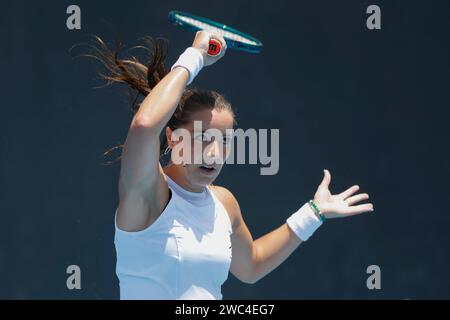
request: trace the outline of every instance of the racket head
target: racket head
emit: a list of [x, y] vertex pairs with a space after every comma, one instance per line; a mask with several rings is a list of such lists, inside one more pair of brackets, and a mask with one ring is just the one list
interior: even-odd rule
[[245, 33], [221, 23], [209, 19], [184, 12], [174, 10], [169, 12], [168, 19], [175, 25], [190, 31], [195, 32], [200, 30], [211, 31], [215, 31], [222, 35], [226, 42], [228, 48], [231, 48], [252, 53], [257, 53], [261, 52], [263, 45], [259, 40]]

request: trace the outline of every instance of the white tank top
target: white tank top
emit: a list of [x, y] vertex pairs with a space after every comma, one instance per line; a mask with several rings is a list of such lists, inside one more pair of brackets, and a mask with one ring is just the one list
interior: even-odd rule
[[203, 193], [196, 193], [185, 190], [165, 174], [166, 180], [172, 195], [168, 204], [156, 221], [143, 231], [129, 232], [119, 229], [115, 217], [115, 236], [114, 240], [117, 256], [116, 273], [119, 280], [120, 290], [120, 299], [147, 299], [151, 300], [164, 299], [168, 300], [183, 299], [203, 300], [222, 299], [221, 286], [228, 277], [232, 254], [231, 243], [232, 226], [228, 214], [220, 201], [209, 188], [205, 187]]

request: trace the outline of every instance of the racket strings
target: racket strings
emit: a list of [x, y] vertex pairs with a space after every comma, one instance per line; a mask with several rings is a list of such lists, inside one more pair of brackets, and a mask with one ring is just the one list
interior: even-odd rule
[[196, 27], [202, 30], [219, 33], [222, 36], [229, 39], [251, 45], [257, 45], [257, 43], [256, 42], [252, 40], [235, 33], [217, 27], [196, 19], [189, 17], [178, 15], [176, 16], [182, 21], [186, 23]]

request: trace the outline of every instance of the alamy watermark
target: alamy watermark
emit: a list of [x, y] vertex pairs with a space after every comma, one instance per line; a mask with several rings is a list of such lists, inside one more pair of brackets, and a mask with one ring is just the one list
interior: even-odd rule
[[171, 136], [171, 140], [177, 143], [172, 147], [171, 160], [173, 164], [183, 165], [192, 164], [204, 165], [223, 164], [260, 164], [266, 166], [260, 169], [260, 175], [274, 175], [278, 173], [279, 167], [279, 129], [257, 129], [251, 128], [244, 131], [243, 129], [226, 129], [225, 132], [215, 128], [202, 129], [202, 121], [194, 121], [194, 131], [183, 128], [178, 128], [173, 131]]
[[67, 279], [66, 281], [66, 285], [69, 290], [73, 290], [75, 289], [80, 290], [81, 288], [81, 270], [79, 266], [77, 265], [71, 265], [67, 267], [66, 272], [66, 273], [70, 275]]
[[366, 13], [371, 15], [367, 17], [366, 24], [366, 25], [369, 30], [377, 30], [381, 29], [381, 10], [379, 6], [375, 5], [371, 5], [367, 7]]
[[70, 30], [80, 30], [81, 28], [81, 10], [79, 6], [77, 5], [71, 5], [67, 7], [66, 12], [69, 15], [66, 20], [66, 27]]
[[[66, 14], [70, 15], [66, 18], [66, 25], [69, 30], [81, 30], [81, 8], [77, 5], [69, 5], [66, 9]], [[366, 20], [366, 27], [370, 30], [377, 30], [381, 29], [381, 8], [377, 5], [369, 5], [366, 10], [366, 14], [370, 14]]]
[[381, 288], [381, 268], [377, 265], [371, 265], [367, 267], [366, 272], [366, 273], [370, 275], [367, 279], [366, 281], [366, 285], [369, 290], [380, 290]]

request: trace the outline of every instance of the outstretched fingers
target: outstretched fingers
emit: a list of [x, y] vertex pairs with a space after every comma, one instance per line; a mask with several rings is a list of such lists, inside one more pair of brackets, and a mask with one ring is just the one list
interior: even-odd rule
[[364, 200], [369, 199], [369, 195], [366, 193], [362, 193], [350, 197], [344, 200], [349, 206], [350, 206], [360, 201]]
[[353, 185], [353, 186], [347, 189], [338, 195], [340, 197], [345, 200], [345, 199], [349, 197], [357, 191], [359, 190], [359, 186], [357, 185]]
[[370, 212], [374, 210], [373, 208], [373, 204], [371, 203], [366, 203], [368, 204], [363, 204], [349, 207], [346, 211], [345, 214], [350, 216], [360, 214], [366, 212]]

